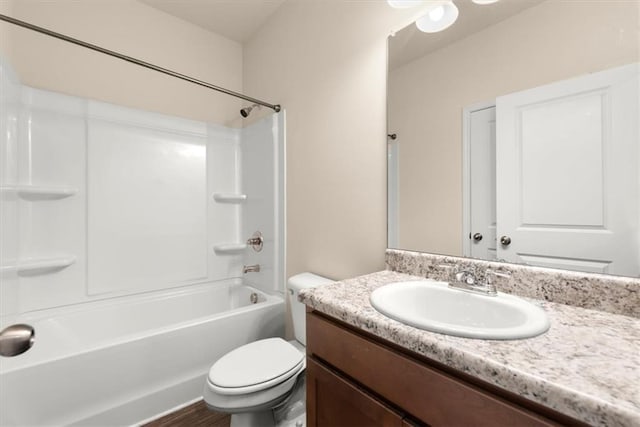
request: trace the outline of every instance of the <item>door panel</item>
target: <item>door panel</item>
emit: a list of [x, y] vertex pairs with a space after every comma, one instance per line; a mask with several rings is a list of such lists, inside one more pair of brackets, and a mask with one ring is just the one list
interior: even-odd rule
[[584, 95], [568, 95], [562, 98], [528, 105], [520, 113], [521, 132], [517, 140], [519, 144], [521, 168], [520, 197], [522, 213], [520, 224], [532, 226], [566, 226], [578, 228], [592, 227], [604, 228], [603, 171], [605, 161], [603, 147], [611, 141], [604, 141], [603, 127], [609, 127], [609, 123], [603, 123], [603, 113], [606, 108], [606, 94], [601, 90]]

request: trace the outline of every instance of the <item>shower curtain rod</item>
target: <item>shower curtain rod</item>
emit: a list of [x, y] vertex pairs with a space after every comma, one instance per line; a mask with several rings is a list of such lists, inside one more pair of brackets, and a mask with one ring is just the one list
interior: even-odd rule
[[164, 74], [208, 88], [229, 95], [257, 104], [270, 108], [277, 112], [281, 111], [281, 106], [278, 104], [271, 104], [222, 87], [217, 86], [171, 70], [125, 55], [55, 32], [5, 15], [0, 14], [0, 20], [68, 42], [132, 63]]

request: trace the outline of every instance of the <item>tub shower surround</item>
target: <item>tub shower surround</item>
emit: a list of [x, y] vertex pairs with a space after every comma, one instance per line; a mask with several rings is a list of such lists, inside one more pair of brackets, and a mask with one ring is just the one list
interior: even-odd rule
[[[3, 238], [0, 253], [0, 329], [23, 322], [35, 328], [35, 343], [28, 352], [12, 358], [0, 358], [0, 425], [132, 425], [201, 397], [207, 370], [216, 358], [245, 343], [284, 334], [283, 265], [284, 112], [267, 116], [241, 129], [175, 117], [24, 86], [0, 56], [0, 191], [0, 234]], [[258, 230], [266, 239], [262, 251], [254, 252], [245, 242]], [[243, 276], [243, 265], [260, 264], [262, 271]]]
[[[549, 316], [551, 327], [547, 333], [531, 339], [506, 341], [467, 339], [434, 333], [410, 327], [380, 314], [368, 303], [372, 290], [393, 282], [431, 278], [445, 281], [448, 273], [438, 266], [444, 262], [458, 262], [459, 258], [446, 257], [391, 250], [387, 252], [388, 270], [343, 281], [302, 292], [300, 298], [309, 307], [413, 352], [443, 364], [591, 425], [612, 426], [640, 425], [640, 402], [637, 397], [640, 378], [638, 344], [640, 340], [640, 319], [627, 315], [613, 314], [611, 310], [636, 313], [630, 302], [616, 305], [616, 299], [605, 299], [606, 310], [590, 309], [564, 304], [570, 297], [558, 298], [560, 291], [554, 288], [570, 280], [575, 284], [579, 281], [570, 273], [554, 272], [563, 278], [552, 280], [553, 273], [539, 269], [549, 283], [540, 289], [539, 298], [524, 297], [529, 301], [543, 308]], [[631, 296], [638, 282], [633, 279], [611, 278], [598, 283], [598, 296], [619, 279]], [[513, 274], [522, 282], [516, 285], [497, 284], [500, 291], [520, 290], [532, 276]], [[597, 305], [595, 301], [588, 300], [593, 307]], [[487, 267], [492, 263], [480, 262]], [[402, 269], [412, 274], [397, 271]], [[580, 292], [589, 292], [579, 287]], [[519, 266], [508, 266], [517, 270]]]
[[487, 268], [508, 274], [509, 278], [497, 277], [494, 282], [499, 291], [524, 297], [634, 317], [640, 317], [640, 278], [635, 278], [578, 272], [480, 260], [393, 249], [388, 249], [385, 256], [386, 268], [392, 271], [444, 281], [450, 280], [451, 268], [474, 270], [482, 274]]

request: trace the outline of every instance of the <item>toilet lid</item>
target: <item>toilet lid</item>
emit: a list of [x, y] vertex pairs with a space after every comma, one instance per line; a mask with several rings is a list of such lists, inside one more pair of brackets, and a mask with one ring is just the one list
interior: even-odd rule
[[213, 385], [224, 388], [243, 388], [269, 382], [277, 378], [284, 376], [283, 380], [295, 374], [304, 361], [304, 354], [289, 343], [280, 338], [270, 338], [253, 342], [231, 351], [214, 363], [209, 372], [209, 380]]

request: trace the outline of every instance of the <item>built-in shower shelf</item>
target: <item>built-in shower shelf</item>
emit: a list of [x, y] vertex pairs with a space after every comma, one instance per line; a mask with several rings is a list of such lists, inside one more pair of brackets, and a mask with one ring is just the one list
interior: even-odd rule
[[17, 185], [10, 186], [4, 186], [0, 187], [2, 193], [11, 193], [15, 194], [21, 198], [27, 200], [35, 201], [40, 200], [51, 200], [60, 199], [72, 196], [78, 192], [78, 188], [63, 186], [51, 186]]
[[230, 254], [237, 253], [243, 251], [247, 248], [247, 244], [243, 243], [228, 243], [226, 244], [214, 245], [214, 251], [219, 254]]
[[62, 257], [42, 258], [29, 258], [20, 260], [14, 264], [0, 267], [1, 274], [16, 273], [20, 275], [34, 275], [50, 273], [60, 270], [74, 264], [76, 260], [76, 256], [60, 256]]
[[241, 203], [247, 200], [247, 194], [227, 193], [213, 193], [213, 197], [216, 202], [223, 203]]

